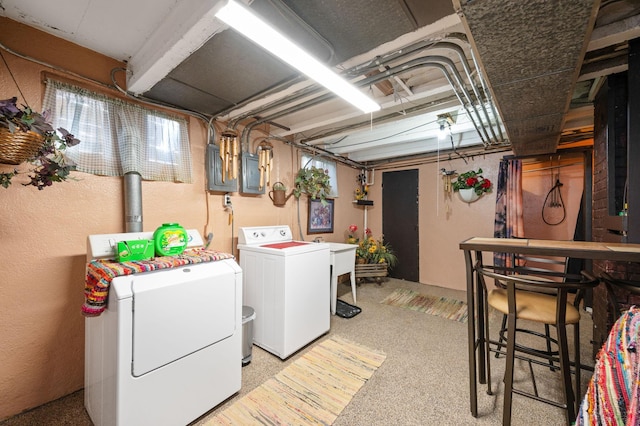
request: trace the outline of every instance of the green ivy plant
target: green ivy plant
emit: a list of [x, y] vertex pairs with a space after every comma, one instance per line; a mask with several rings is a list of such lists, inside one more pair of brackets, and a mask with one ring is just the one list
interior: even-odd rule
[[323, 205], [326, 204], [326, 199], [331, 191], [330, 178], [327, 171], [312, 166], [308, 168], [301, 168], [297, 174], [294, 182], [293, 195], [299, 199], [302, 194], [306, 194], [313, 199], [319, 199]]

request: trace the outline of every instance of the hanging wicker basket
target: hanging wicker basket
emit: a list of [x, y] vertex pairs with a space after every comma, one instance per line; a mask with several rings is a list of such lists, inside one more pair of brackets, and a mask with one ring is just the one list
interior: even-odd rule
[[6, 164], [17, 165], [22, 163], [31, 158], [38, 152], [44, 141], [42, 135], [32, 131], [25, 132], [18, 130], [12, 133], [6, 127], [0, 127], [0, 163]]

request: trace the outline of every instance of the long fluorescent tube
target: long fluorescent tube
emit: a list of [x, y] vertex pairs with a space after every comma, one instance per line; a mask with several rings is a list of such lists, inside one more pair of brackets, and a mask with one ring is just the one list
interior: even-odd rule
[[348, 102], [367, 113], [380, 110], [380, 106], [334, 72], [307, 53], [258, 17], [249, 10], [234, 1], [230, 0], [227, 5], [218, 11], [216, 17], [268, 51], [336, 94]]

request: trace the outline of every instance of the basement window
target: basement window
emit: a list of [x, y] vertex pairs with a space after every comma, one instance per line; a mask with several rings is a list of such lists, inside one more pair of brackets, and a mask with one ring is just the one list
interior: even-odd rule
[[181, 118], [134, 103], [110, 97], [82, 88], [53, 80], [48, 78], [43, 107], [51, 112], [51, 121], [55, 127], [63, 127], [80, 139], [81, 143], [66, 150], [66, 154], [70, 160], [76, 163], [76, 169], [82, 172], [106, 176], [121, 176], [130, 172], [137, 172], [146, 180], [193, 183], [191, 160], [186, 119]]
[[328, 172], [330, 179], [331, 190], [329, 196], [331, 198], [338, 198], [338, 192], [337, 167], [336, 162], [331, 160], [303, 153], [301, 157], [301, 168], [314, 167], [323, 169]]

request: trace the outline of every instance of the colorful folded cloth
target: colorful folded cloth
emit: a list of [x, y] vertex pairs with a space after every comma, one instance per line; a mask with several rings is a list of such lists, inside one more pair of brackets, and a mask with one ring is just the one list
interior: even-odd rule
[[100, 315], [106, 308], [110, 283], [114, 277], [170, 268], [186, 265], [235, 258], [232, 254], [224, 253], [197, 248], [185, 250], [181, 255], [172, 256], [156, 257], [150, 260], [138, 261], [117, 262], [113, 260], [95, 260], [88, 263], [86, 268], [85, 301], [81, 308], [83, 316], [92, 317]]
[[593, 425], [640, 426], [640, 353], [640, 308], [634, 306], [622, 315], [613, 326], [607, 340], [598, 355], [593, 375], [577, 416], [576, 425]]

